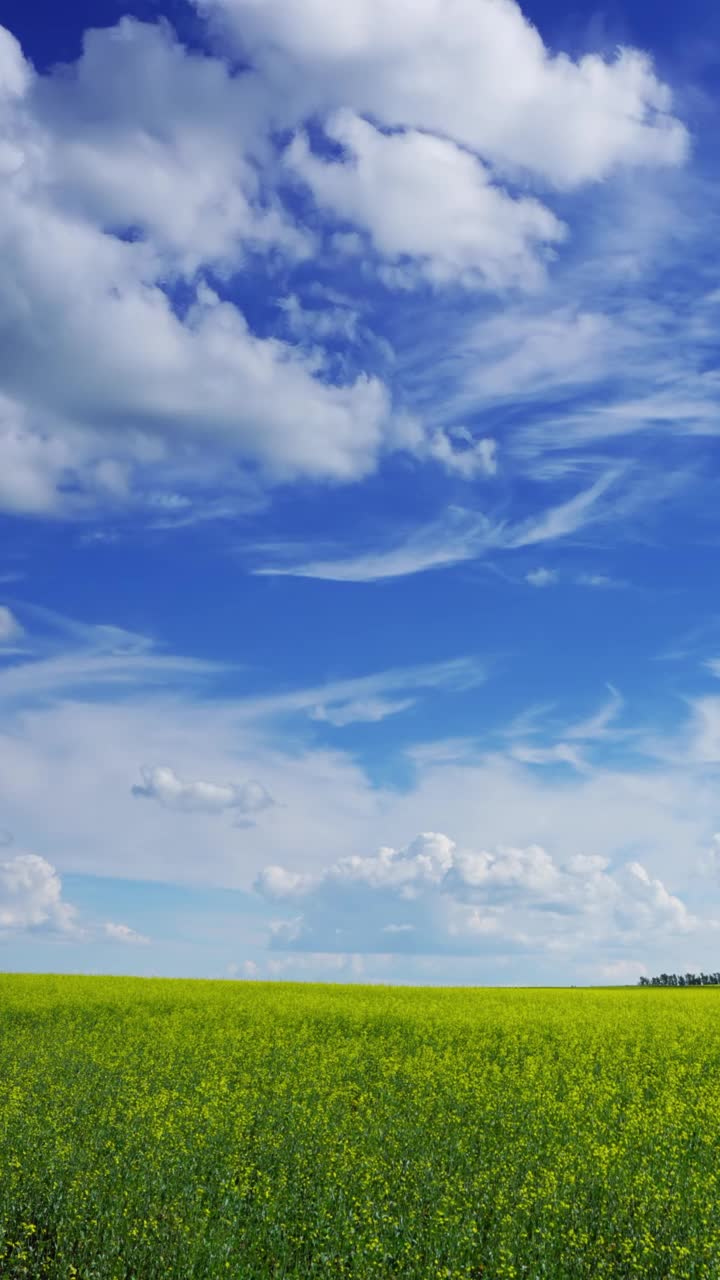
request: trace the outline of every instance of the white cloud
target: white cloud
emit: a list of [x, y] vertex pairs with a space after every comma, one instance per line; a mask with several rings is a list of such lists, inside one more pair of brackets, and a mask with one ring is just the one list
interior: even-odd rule
[[[624, 708], [624, 699], [614, 687], [608, 683], [610, 697], [595, 713], [586, 719], [564, 726], [558, 737], [562, 739], [550, 745], [531, 745], [526, 742], [515, 742], [509, 749], [510, 758], [525, 764], [538, 765], [567, 764], [579, 772], [590, 773], [594, 770], [576, 743], [593, 744], [610, 739], [628, 736], [632, 731], [617, 729], [614, 724]], [[542, 729], [536, 718], [545, 708], [539, 708], [517, 717], [511, 726], [504, 732], [504, 736], [515, 739], [539, 734]]]
[[675, 936], [714, 926], [712, 920], [700, 920], [640, 864], [632, 860], [610, 873], [606, 858], [575, 854], [564, 866], [539, 844], [525, 847], [502, 846], [492, 852], [463, 849], [441, 833], [424, 833], [403, 848], [382, 847], [374, 857], [344, 857], [314, 876], [271, 867], [256, 879], [256, 891], [274, 902], [288, 899], [301, 914], [274, 928], [273, 945], [286, 949], [381, 951], [445, 951], [467, 954], [489, 947], [534, 951], [551, 942], [579, 950], [591, 940], [595, 945], [625, 945], [658, 929]]
[[670, 932], [691, 932], [699, 923], [679, 898], [669, 892], [661, 880], [652, 877], [643, 865], [632, 861], [623, 871], [623, 884], [626, 894], [625, 900], [618, 907], [616, 912], [621, 924], [643, 932], [650, 929], [660, 928]]
[[263, 566], [253, 570], [256, 574], [268, 576], [294, 576], [346, 582], [373, 582], [412, 575], [420, 572], [447, 567], [476, 558], [483, 550], [497, 546], [498, 534], [489, 520], [480, 514], [468, 512], [461, 508], [450, 508], [444, 519], [430, 523], [414, 531], [395, 547], [324, 560], [314, 560], [293, 566]]
[[283, 900], [304, 894], [313, 881], [304, 875], [287, 870], [279, 866], [272, 865], [263, 869], [258, 878], [257, 883], [258, 890], [266, 897], [272, 900], [276, 899]]
[[48, 430], [39, 422], [33, 422], [21, 404], [0, 393], [0, 510], [14, 514], [38, 515], [59, 512], [63, 502], [58, 489], [62, 482], [75, 469], [83, 466], [92, 453], [92, 443], [79, 438], [77, 433], [69, 429], [66, 434], [56, 428]]
[[598, 740], [608, 737], [614, 732], [610, 727], [622, 712], [624, 705], [624, 701], [618, 690], [613, 685], [607, 684], [610, 696], [603, 706], [592, 716], [569, 727], [564, 730], [564, 736], [575, 740]]
[[535, 747], [527, 745], [520, 745], [514, 746], [509, 750], [512, 758], [522, 763], [538, 765], [566, 764], [579, 771], [588, 769], [587, 763], [578, 749], [567, 743], [561, 742], [549, 747]]
[[[21, 98], [26, 91], [30, 76], [30, 70], [23, 56], [21, 48], [15, 37], [5, 27], [0, 27], [0, 98], [6, 104], [14, 99]], [[0, 154], [8, 165], [8, 156], [5, 151]]]
[[570, 499], [529, 520], [508, 538], [508, 545], [515, 547], [531, 546], [571, 535], [587, 524], [607, 517], [609, 513], [601, 501], [606, 492], [617, 482], [621, 473], [620, 469], [606, 471], [596, 482]]
[[[25, 98], [9, 108], [7, 129], [20, 159], [3, 185], [0, 200], [0, 322], [6, 337], [0, 362], [0, 502], [6, 509], [33, 513], [86, 510], [94, 502], [122, 504], [142, 496], [155, 472], [183, 487], [229, 482], [228, 458], [239, 461], [238, 482], [282, 483], [300, 476], [337, 481], [355, 480], [373, 470], [383, 449], [400, 443], [385, 389], [376, 378], [362, 375], [340, 385], [327, 378], [316, 357], [276, 338], [257, 338], [236, 306], [222, 300], [195, 276], [201, 265], [221, 267], [226, 254], [237, 269], [244, 245], [262, 239], [279, 248], [297, 248], [298, 235], [271, 212], [261, 191], [253, 214], [241, 183], [257, 188], [256, 168], [246, 157], [235, 121], [242, 117], [261, 151], [265, 145], [260, 122], [243, 111], [248, 80], [230, 76], [223, 61], [186, 53], [164, 29], [125, 20], [118, 28], [91, 33], [83, 60], [70, 73], [38, 78], [25, 68]], [[182, 315], [172, 307], [170, 284], [185, 271], [198, 287]]]
[[21, 852], [0, 863], [0, 935], [40, 932], [74, 941], [88, 942], [97, 936], [128, 945], [143, 945], [148, 943], [148, 939], [124, 924], [107, 922], [97, 930], [81, 926], [76, 908], [64, 899], [61, 877], [55, 867], [44, 858], [34, 854]]
[[689, 700], [691, 715], [683, 739], [678, 743], [672, 744], [668, 750], [667, 745], [660, 742], [656, 744], [659, 754], [678, 761], [689, 756], [694, 761], [700, 764], [714, 765], [720, 762], [720, 698], [715, 696], [707, 696]]
[[[325, 721], [338, 727], [357, 722], [377, 721], [415, 705], [418, 691], [462, 692], [477, 687], [487, 679], [485, 664], [476, 657], [461, 657], [438, 662], [396, 668], [283, 693], [244, 699], [237, 709], [238, 716], [244, 718], [270, 718], [305, 712], [315, 721]], [[395, 697], [391, 694], [408, 694], [413, 696]]]
[[312, 250], [312, 239], [297, 229], [261, 189], [256, 163], [269, 155], [257, 82], [253, 77], [233, 75], [224, 59], [188, 52], [175, 37], [168, 23], [148, 24], [124, 17], [115, 27], [90, 30], [84, 36], [82, 55], [70, 74], [47, 76], [36, 82], [30, 106], [47, 142], [46, 181], [57, 201], [96, 225], [117, 229], [139, 228], [174, 269], [190, 276], [202, 266], [235, 267], [248, 247], [275, 245], [302, 257]]
[[558, 580], [559, 575], [557, 571], [548, 569], [540, 566], [537, 570], [529, 571], [525, 576], [525, 580], [532, 586], [541, 588], [555, 584]]
[[[256, 251], [300, 257], [311, 249], [311, 236], [294, 225], [276, 198], [276, 159], [270, 134], [275, 93], [259, 39], [260, 71], [233, 75], [222, 58], [188, 52], [168, 27], [124, 19], [117, 27], [88, 32], [81, 59], [70, 68], [37, 77], [5, 32], [4, 182], [0, 202], [0, 321], [7, 336], [0, 368], [0, 508], [33, 514], [86, 513], [98, 504], [111, 508], [151, 502], [159, 491], [186, 496], [215, 486], [256, 489], [302, 478], [346, 483], [370, 474], [388, 450], [405, 450], [468, 479], [497, 471], [497, 444], [394, 412], [387, 389], [375, 374], [338, 372], [323, 349], [254, 334], [241, 311], [204, 284], [203, 272], [227, 279]], [[332, 114], [326, 126], [353, 149], [354, 165], [328, 164], [309, 153], [299, 134], [290, 153], [316, 187], [341, 181], [334, 203], [363, 217], [381, 252], [402, 271], [409, 260], [434, 281], [532, 284], [540, 267], [535, 245], [555, 241], [562, 231], [555, 216], [527, 196], [512, 200], [443, 125], [443, 137], [430, 137], [425, 123], [388, 136], [362, 119], [351, 105]], [[357, 312], [344, 305], [313, 312], [291, 293], [286, 299], [290, 328], [320, 344], [336, 333], [351, 341], [357, 336]], [[512, 6], [491, 16], [490, 35], [508, 22], [524, 44], [531, 30]], [[633, 128], [642, 138], [669, 137], [658, 124], [639, 126], [636, 112]], [[637, 65], [635, 91], [652, 95], [654, 79]], [[174, 307], [174, 285], [184, 280], [196, 293]], [[592, 73], [622, 81], [621, 65]], [[464, 12], [472, 40], [477, 14]]]
[[[0, 511], [60, 516], [137, 507], [154, 512], [159, 527], [183, 526], [262, 501], [267, 488], [302, 480], [348, 484], [373, 474], [389, 451], [403, 452], [468, 481], [498, 473], [498, 441], [466, 432], [475, 400], [526, 396], [532, 388], [588, 382], [618, 345], [617, 324], [569, 303], [492, 316], [474, 355], [446, 341], [447, 359], [474, 373], [445, 397], [439, 349], [425, 362], [444, 407], [416, 415], [392, 350], [355, 297], [317, 307], [287, 270], [330, 244], [332, 253], [353, 253], [352, 272], [401, 288], [420, 282], [500, 289], [536, 286], [565, 231], [556, 214], [532, 195], [532, 181], [548, 203], [553, 189], [604, 178], [620, 165], [669, 165], [682, 160], [687, 135], [671, 114], [670, 96], [643, 55], [626, 48], [609, 61], [552, 54], [512, 0], [457, 0], [449, 23], [441, 0], [422, 0], [415, 6], [356, 0], [341, 15], [325, 0], [197, 0], [202, 12], [228, 16], [239, 37], [241, 62], [184, 48], [168, 25], [124, 19], [115, 27], [89, 31], [76, 64], [38, 76], [8, 32], [2, 32], [2, 128], [0, 142]], [[469, 558], [466, 541], [450, 528], [445, 543], [399, 546], [389, 558], [363, 557], [345, 572], [368, 581]], [[281, 204], [289, 173], [277, 150], [278, 127], [296, 134], [286, 156], [326, 210], [364, 229], [364, 236], [301, 218], [296, 202]], [[263, 292], [282, 298], [283, 319], [274, 336], [259, 335], [233, 299], [235, 279], [263, 271]], [[311, 152], [304, 131], [310, 119], [347, 152], [344, 162]], [[504, 471], [525, 463], [538, 445], [529, 437], [502, 453]], [[183, 509], [157, 512], [158, 495], [174, 495]], [[485, 545], [482, 520], [465, 532], [475, 547]]]
[[324, 125], [327, 135], [350, 154], [346, 162], [327, 162], [312, 154], [305, 134], [297, 135], [287, 153], [287, 163], [311, 188], [318, 204], [368, 231], [379, 255], [398, 266], [410, 286], [421, 277], [436, 285], [456, 283], [472, 288], [537, 287], [543, 280], [542, 247], [562, 241], [566, 230], [554, 215], [538, 201], [528, 197], [514, 199], [493, 183], [487, 169], [473, 156], [447, 140], [413, 130], [387, 135], [347, 109], [334, 113]]
[[413, 707], [416, 703], [415, 698], [393, 699], [377, 697], [345, 702], [335, 706], [318, 705], [310, 712], [312, 720], [328, 723], [335, 727], [343, 727], [357, 723], [378, 723], [390, 716], [398, 714]]
[[478, 558], [490, 550], [513, 550], [571, 536], [587, 525], [607, 519], [612, 515], [612, 506], [602, 501], [606, 492], [619, 480], [619, 470], [604, 472], [593, 484], [570, 499], [515, 525], [496, 522], [481, 513], [454, 506], [448, 508], [443, 518], [418, 528], [394, 548], [287, 566], [264, 566], [254, 569], [255, 574], [267, 576], [294, 576], [346, 582], [374, 582], [448, 567]]
[[[707, 759], [715, 740], [717, 710], [712, 703], [654, 743], [646, 733], [633, 739], [634, 763], [612, 768], [602, 754], [606, 738], [617, 733], [618, 695], [561, 733], [536, 709], [513, 727], [538, 752], [552, 755], [563, 744], [591, 762], [585, 770], [545, 770], [512, 755], [518, 741], [483, 719], [475, 740], [425, 744], [402, 757], [413, 772], [399, 789], [371, 780], [350, 751], [317, 749], [307, 717], [316, 707], [352, 709], [353, 702], [475, 688], [485, 672], [470, 660], [378, 674], [277, 695], [202, 699], [170, 655], [160, 688], [131, 665], [153, 655], [142, 638], [114, 629], [74, 628], [65, 626], [74, 644], [102, 631], [106, 653], [128, 663], [125, 684], [94, 686], [89, 697], [55, 680], [47, 696], [37, 697], [29, 677], [23, 695], [4, 709], [0, 737], [0, 812], [2, 823], [66, 873], [106, 875], [111, 867], [131, 878], [244, 889], [273, 867], [266, 928], [275, 919], [274, 943], [345, 952], [444, 949], [456, 954], [526, 954], [557, 942], [570, 949], [591, 945], [598, 964], [615, 960], [617, 948], [629, 948], [655, 971], [670, 960], [657, 952], [690, 929], [696, 939], [718, 903], [713, 881], [694, 882], [693, 873], [718, 825], [717, 786]], [[283, 799], [248, 836], [229, 820], [207, 823], [208, 808], [175, 807], [177, 788], [194, 787], [196, 779], [241, 779], [259, 776], [268, 792]], [[173, 762], [171, 807], [133, 800], [129, 784], [139, 767], [138, 743], [146, 759]], [[443, 831], [450, 816], [454, 842], [443, 836], [406, 844], [407, 830]], [[202, 792], [202, 805], [227, 802], [227, 784], [213, 782], [222, 794]], [[381, 844], [386, 850], [367, 861], [357, 853]], [[715, 936], [710, 931], [696, 953], [710, 952]], [[545, 898], [531, 887], [546, 880]]]
[[205, 781], [183, 781], [167, 765], [141, 768], [143, 783], [132, 786], [132, 794], [137, 797], [156, 800], [164, 807], [185, 812], [220, 813], [230, 808], [244, 814], [260, 813], [274, 804], [272, 797], [263, 785], [252, 780], [239, 784], [221, 784]]
[[309, 307], [303, 305], [294, 293], [280, 300], [278, 304], [284, 316], [286, 325], [295, 337], [302, 341], [320, 342], [329, 338], [342, 338], [351, 344], [358, 337], [360, 320], [358, 311], [346, 302], [342, 305], [335, 305], [325, 300], [322, 306]]
[[[486, 437], [475, 439], [467, 429], [455, 428], [448, 431], [437, 429], [428, 434], [425, 449], [426, 455], [438, 462], [452, 475], [471, 480], [480, 475], [493, 476], [498, 473], [498, 445], [496, 440]], [[422, 456], [422, 447], [415, 451]]]
[[605, 574], [595, 573], [584, 573], [577, 576], [575, 580], [578, 585], [600, 590], [609, 589], [618, 589], [626, 587], [628, 584], [624, 581]]
[[[442, 421], [466, 419], [482, 410], [562, 396], [596, 384], [631, 343], [619, 318], [604, 314], [599, 306], [590, 311], [586, 301], [561, 301], [554, 294], [531, 302], [508, 304], [487, 314], [470, 313], [462, 325], [454, 321], [450, 349], [440, 346], [431, 330], [432, 347], [426, 350], [421, 338], [414, 377], [434, 405], [433, 389], [439, 378], [443, 390], [436, 409]], [[555, 451], [565, 444], [564, 425], [567, 413], [553, 416], [552, 432], [548, 431], [548, 447]], [[512, 455], [529, 448], [528, 441], [536, 427], [532, 424], [514, 431], [510, 444]]]
[[106, 922], [103, 926], [103, 931], [106, 937], [112, 941], [118, 942], [125, 945], [147, 945], [150, 940], [145, 936], [137, 932], [125, 924]]
[[0, 863], [0, 934], [9, 931], [21, 931], [42, 929], [72, 936], [77, 930], [75, 909], [63, 900], [61, 880], [53, 866], [43, 858], [29, 853], [20, 853]]
[[93, 688], [123, 687], [136, 688], [141, 685], [163, 684], [181, 677], [190, 681], [206, 679], [217, 672], [215, 665], [200, 660], [148, 652], [111, 652], [101, 645], [81, 648], [4, 667], [0, 672], [0, 705], [7, 706], [16, 703], [48, 700], [59, 693], [79, 692]]
[[23, 634], [23, 627], [9, 608], [5, 606], [0, 605], [0, 646], [19, 639]]
[[[635, 346], [635, 361], [630, 373], [626, 397], [620, 396], [609, 401], [605, 397], [599, 405], [595, 400], [576, 411], [567, 409], [560, 417], [555, 414], [529, 426], [519, 434], [518, 453], [529, 455], [587, 445], [649, 431], [674, 435], [681, 433], [691, 436], [716, 435], [717, 379], [715, 372], [698, 373], [694, 366], [695, 352], [679, 329], [661, 353], [656, 352], [662, 324], [669, 328], [674, 317], [657, 317], [656, 321], [658, 332], [634, 333], [628, 328], [630, 344]], [[667, 389], [659, 393], [654, 387], [660, 379]], [[644, 387], [637, 395], [631, 393], [639, 386]]]
[[604, 177], [620, 164], [676, 165], [685, 155], [688, 140], [682, 126], [670, 115], [671, 93], [656, 77], [649, 59], [638, 51], [623, 47], [610, 61], [592, 54], [575, 61], [564, 54], [552, 54], [512, 0], [456, 0], [450, 18], [443, 0], [420, 0], [412, 6], [380, 0], [361, 0], [340, 7], [328, 0], [195, 0], [200, 11], [223, 14], [235, 28], [239, 47], [260, 67], [277, 94], [276, 113], [286, 119], [345, 105], [392, 126], [409, 126], [436, 133], [469, 147], [500, 169], [529, 171], [562, 188]]
[[[268, 721], [242, 715], [242, 704], [219, 699], [200, 700], [181, 680], [170, 688], [132, 697], [105, 692], [86, 699], [69, 693], [4, 717], [0, 738], [0, 809], [3, 824], [23, 836], [23, 843], [46, 849], [51, 860], [68, 873], [107, 875], [109, 868], [131, 879], [240, 888], [247, 887], [261, 867], [284, 860], [331, 857], [336, 850], [347, 850], [378, 808], [382, 797], [348, 753], [300, 745], [286, 728], [271, 733]], [[195, 794], [187, 807], [176, 807], [176, 791], [168, 797], [170, 807], [154, 799], [143, 803], [131, 793], [129, 782], [137, 774], [141, 758], [171, 761], [182, 786], [188, 781], [259, 778], [267, 792], [282, 801], [264, 810], [256, 827], [246, 832], [237, 826], [236, 814], [245, 822], [259, 815], [234, 807], [210, 821], [217, 809], [195, 807]], [[212, 803], [223, 804], [229, 797], [212, 793]]]

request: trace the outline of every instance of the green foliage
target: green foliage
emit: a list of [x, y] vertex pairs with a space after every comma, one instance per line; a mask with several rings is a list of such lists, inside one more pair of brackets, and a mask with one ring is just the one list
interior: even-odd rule
[[436, 1280], [703, 1278], [719, 1275], [720, 997], [717, 990], [432, 990], [3, 975], [0, 979], [0, 1276], [71, 1280], [254, 1280], [323, 1277]]
[[683, 975], [663, 973], [650, 979], [642, 975], [639, 980], [639, 986], [669, 986], [674, 987], [720, 985], [720, 972], [696, 974], [689, 972]]

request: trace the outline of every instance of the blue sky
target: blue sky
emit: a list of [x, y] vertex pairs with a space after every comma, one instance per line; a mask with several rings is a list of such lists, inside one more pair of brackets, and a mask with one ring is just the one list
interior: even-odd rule
[[718, 240], [718, 18], [705, 3], [617, 6], [593, 13], [501, 0], [351, 0], [220, 0], [103, 4], [5, 5], [0, 55], [0, 961], [8, 969], [437, 983], [620, 982], [662, 969], [716, 968], [720, 911], [720, 612], [717, 606]]

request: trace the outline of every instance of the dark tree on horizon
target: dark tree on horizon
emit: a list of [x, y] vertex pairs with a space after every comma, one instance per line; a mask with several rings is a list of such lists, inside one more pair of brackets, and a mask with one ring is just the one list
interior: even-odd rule
[[689, 973], [682, 975], [664, 973], [650, 978], [643, 976], [639, 977], [639, 985], [645, 987], [677, 987], [700, 986], [713, 986], [720, 985], [720, 972], [710, 973], [703, 972], [699, 974]]

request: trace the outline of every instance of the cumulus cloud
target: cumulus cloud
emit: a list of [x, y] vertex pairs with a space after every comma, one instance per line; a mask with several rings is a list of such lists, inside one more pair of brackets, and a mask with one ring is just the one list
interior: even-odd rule
[[624, 899], [615, 909], [620, 926], [642, 931], [658, 928], [671, 932], [684, 933], [691, 932], [699, 923], [681, 900], [669, 892], [661, 880], [652, 877], [644, 866], [633, 861], [622, 871], [622, 884], [625, 891]]
[[86, 31], [81, 58], [66, 73], [36, 80], [30, 104], [35, 120], [51, 144], [45, 159], [51, 191], [67, 206], [94, 223], [114, 229], [139, 228], [174, 269], [191, 276], [199, 267], [235, 266], [248, 247], [276, 246], [293, 255], [305, 256], [312, 248], [312, 238], [294, 226], [277, 201], [261, 193], [257, 161], [267, 157], [268, 146], [254, 78], [233, 75], [225, 60], [189, 51], [180, 44], [168, 23], [149, 24], [125, 18], [114, 27]]
[[383, 847], [372, 857], [344, 857], [316, 875], [290, 872], [278, 866], [265, 868], [256, 879], [256, 890], [269, 901], [293, 903], [294, 915], [275, 924], [272, 945], [287, 949], [379, 951], [445, 951], [466, 954], [489, 947], [534, 951], [552, 940], [572, 948], [588, 942], [615, 946], [649, 935], [654, 929], [681, 936], [705, 925], [665, 885], [634, 860], [610, 872], [607, 859], [598, 855], [575, 855], [560, 864], [543, 846], [500, 846], [492, 852], [462, 848], [442, 833], [423, 833], [403, 848]]
[[76, 909], [63, 900], [61, 880], [55, 868], [43, 858], [30, 853], [20, 853], [0, 863], [0, 933], [7, 931], [45, 930], [65, 935], [72, 935], [78, 932]]
[[225, 784], [206, 781], [183, 781], [167, 765], [141, 768], [143, 783], [132, 786], [132, 794], [136, 797], [155, 800], [166, 808], [183, 812], [220, 813], [230, 809], [246, 814], [260, 813], [275, 804], [273, 798], [262, 784], [253, 780], [238, 784]]
[[[5, 109], [4, 178], [0, 200], [0, 330], [4, 335], [0, 365], [0, 502], [11, 511], [84, 510], [91, 501], [127, 503], [137, 479], [160, 471], [187, 484], [217, 481], [229, 456], [271, 485], [301, 476], [345, 482], [369, 473], [394, 437], [389, 397], [379, 380], [366, 374], [340, 384], [324, 376], [316, 357], [278, 339], [256, 337], [240, 310], [204, 284], [199, 269], [236, 270], [246, 249], [259, 244], [290, 255], [306, 251], [308, 243], [259, 189], [254, 147], [263, 152], [264, 129], [247, 98], [251, 80], [231, 76], [223, 60], [188, 53], [164, 27], [128, 21], [88, 35], [82, 60], [69, 71], [37, 78], [23, 61], [16, 41], [6, 35], [13, 95]], [[184, 309], [175, 308], [168, 282], [184, 276], [197, 289]], [[252, 142], [238, 135], [240, 120]]]
[[335, 112], [325, 123], [326, 134], [349, 154], [349, 160], [328, 162], [312, 154], [305, 134], [298, 134], [287, 152], [287, 164], [310, 186], [318, 204], [367, 231], [378, 253], [397, 268], [392, 280], [411, 286], [421, 277], [435, 285], [456, 283], [469, 287], [536, 287], [543, 277], [541, 248], [564, 240], [565, 228], [541, 202], [528, 197], [513, 199], [493, 183], [487, 170], [476, 158], [447, 140], [413, 130], [386, 135], [349, 110]]
[[55, 867], [44, 858], [32, 853], [21, 852], [5, 860], [0, 860], [0, 937], [22, 933], [41, 933], [70, 941], [87, 943], [99, 938], [131, 945], [146, 945], [149, 940], [125, 924], [108, 922], [97, 928], [81, 924], [77, 909], [64, 899], [62, 880]]
[[[646, 733], [634, 741], [635, 763], [613, 768], [593, 747], [617, 732], [618, 699], [611, 691], [601, 704], [556, 733], [557, 709], [533, 707], [511, 725], [509, 737], [482, 716], [475, 739], [432, 742], [401, 755], [403, 786], [369, 777], [353, 752], [308, 745], [308, 714], [321, 705], [342, 720], [365, 700], [407, 698], [478, 687], [486, 671], [475, 661], [429, 665], [263, 697], [202, 698], [171, 654], [149, 687], [143, 665], [152, 655], [140, 638], [106, 627], [105, 654], [125, 664], [123, 681], [75, 694], [78, 673], [55, 666], [44, 697], [37, 698], [31, 663], [17, 705], [4, 705], [0, 738], [0, 812], [3, 825], [73, 874], [105, 875], [113, 865], [134, 878], [246, 890], [259, 875], [274, 944], [320, 950], [431, 952], [517, 954], [551, 945], [591, 947], [599, 962], [624, 946], [659, 972], [656, 948], [700, 930], [703, 905], [691, 875], [718, 824], [716, 787], [706, 757], [718, 744], [705, 736], [715, 723], [692, 719], [664, 738], [666, 765]], [[247, 839], [232, 825], [243, 810], [229, 805], [233, 785], [255, 776], [282, 801]], [[144, 805], [131, 795], [140, 742], [151, 761], [173, 761], [168, 810], [157, 795]], [[593, 763], [585, 770], [541, 766], [513, 755], [513, 748], [530, 742], [537, 752], [550, 752], [559, 740]], [[208, 778], [222, 792], [201, 793], [200, 816], [184, 815], [182, 789]], [[406, 846], [405, 831], [442, 829], [451, 813], [453, 840], [444, 835]], [[226, 819], [216, 821], [198, 861], [198, 820], [227, 807]], [[380, 844], [389, 848], [368, 860], [357, 855]], [[151, 773], [137, 780], [144, 790], [158, 780]], [[629, 869], [629, 861], [646, 868], [646, 880]], [[717, 860], [708, 855], [706, 872], [714, 874]], [[183, 799], [195, 805], [199, 794], [191, 789]], [[697, 945], [711, 950], [714, 935]]]
[[[286, 276], [327, 244], [361, 277], [400, 291], [412, 285], [531, 290], [543, 282], [548, 262], [567, 244], [565, 225], [549, 206], [556, 189], [602, 179], [622, 165], [676, 165], [685, 155], [687, 137], [647, 56], [633, 49], [576, 60], [548, 49], [513, 0], [454, 0], [451, 21], [441, 0], [422, 0], [414, 6], [359, 0], [339, 11], [329, 0], [197, 0], [197, 8], [238, 37], [232, 57], [189, 50], [166, 23], [124, 19], [112, 28], [88, 31], [78, 61], [38, 76], [9, 32], [0, 30], [0, 510], [29, 514], [82, 516], [95, 509], [151, 508], [162, 493], [186, 504], [174, 523], [188, 525], [205, 511], [228, 511], [227, 493], [259, 502], [267, 489], [295, 481], [350, 483], [371, 475], [389, 452], [405, 452], [468, 480], [497, 473], [497, 443], [489, 438], [461, 440], [453, 423], [472, 420], [469, 414], [439, 422], [411, 415], [389, 344], [376, 334], [372, 354], [337, 352], [361, 337], [357, 303], [309, 307], [301, 276]], [[547, 382], [548, 346], [577, 372], [596, 348], [604, 317], [579, 317], [572, 358], [543, 331], [525, 361]], [[285, 328], [257, 331], [238, 303], [234, 282], [261, 273], [263, 294], [280, 296]], [[307, 201], [283, 201], [292, 175], [312, 192], [325, 217], [305, 216]], [[481, 374], [488, 392], [509, 370], [493, 357]], [[283, 164], [276, 139], [291, 136]]]
[[305, 894], [312, 886], [312, 879], [304, 874], [289, 871], [279, 866], [269, 866], [261, 871], [256, 882], [256, 886], [263, 896], [271, 900], [284, 900]]
[[550, 52], [514, 0], [454, 0], [451, 14], [443, 0], [421, 0], [412, 6], [369, 0], [338, 6], [327, 0], [195, 0], [200, 11], [221, 16], [237, 38], [238, 46], [262, 71], [277, 92], [276, 112], [286, 120], [346, 106], [391, 126], [413, 127], [453, 139], [504, 171], [528, 171], [562, 188], [602, 178], [622, 164], [673, 165], [686, 154], [687, 138], [682, 125], [671, 116], [671, 91], [658, 80], [648, 56], [629, 48], [620, 48], [611, 60], [590, 54], [578, 60]]

